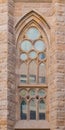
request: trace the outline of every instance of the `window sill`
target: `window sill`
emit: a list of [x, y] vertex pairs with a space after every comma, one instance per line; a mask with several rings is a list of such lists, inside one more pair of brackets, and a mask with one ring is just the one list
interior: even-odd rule
[[16, 130], [20, 129], [18, 130], [25, 129], [41, 129], [50, 130], [50, 126], [48, 121], [44, 120], [28, 120], [30, 121], [26, 120], [20, 120], [16, 122], [15, 126], [15, 130]]

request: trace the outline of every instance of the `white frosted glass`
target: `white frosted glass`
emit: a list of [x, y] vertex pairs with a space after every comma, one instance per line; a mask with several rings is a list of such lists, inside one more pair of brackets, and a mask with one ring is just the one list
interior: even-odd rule
[[39, 38], [40, 36], [40, 32], [38, 31], [39, 30], [34, 27], [31, 27], [26, 33], [27, 37], [31, 40], [35, 40]]
[[44, 51], [45, 47], [45, 43], [43, 41], [39, 40], [37, 41], [36, 41], [34, 46], [36, 50], [40, 51]]
[[39, 59], [42, 60], [45, 58], [45, 54], [44, 53], [40, 53], [39, 55]]
[[34, 51], [33, 51], [29, 53], [29, 57], [33, 59], [37, 57], [37, 53]]
[[30, 41], [26, 40], [24, 40], [21, 44], [21, 49], [25, 51], [30, 51], [32, 49], [32, 45]]
[[38, 92], [39, 96], [45, 96], [46, 92], [43, 90], [39, 90], [39, 94]]
[[23, 52], [20, 56], [20, 59], [24, 61], [27, 59], [27, 55], [24, 53]]

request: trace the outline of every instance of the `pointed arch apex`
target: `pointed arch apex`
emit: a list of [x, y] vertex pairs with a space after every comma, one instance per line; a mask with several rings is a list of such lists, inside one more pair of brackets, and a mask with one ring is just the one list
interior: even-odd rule
[[[48, 23], [47, 24], [46, 19], [37, 12], [35, 10], [31, 10], [31, 11], [27, 13], [22, 17], [20, 17], [20, 18], [15, 25], [15, 26], [16, 31], [20, 24], [22, 25], [25, 21], [29, 19], [30, 19], [31, 17], [33, 21], [35, 17], [36, 18], [45, 23], [49, 30], [50, 28], [50, 27]], [[33, 17], [34, 18], [32, 18], [32, 17]]]

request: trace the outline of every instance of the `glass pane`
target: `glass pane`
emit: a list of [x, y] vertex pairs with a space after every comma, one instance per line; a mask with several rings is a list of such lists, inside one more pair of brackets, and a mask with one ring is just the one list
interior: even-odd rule
[[36, 76], [37, 70], [37, 66], [35, 61], [32, 61], [29, 66], [29, 83], [36, 83]]
[[26, 109], [27, 111], [27, 106], [25, 101], [22, 101], [21, 106], [21, 118], [22, 120], [26, 120], [27, 118], [27, 114]]
[[29, 93], [30, 93], [30, 96], [35, 96], [35, 90], [33, 89], [31, 89]]
[[33, 51], [29, 53], [29, 57], [33, 59], [37, 57], [37, 53], [34, 51]]
[[45, 47], [45, 45], [43, 41], [39, 40], [35, 42], [35, 49], [39, 51], [44, 51]]
[[26, 83], [27, 79], [27, 76], [25, 75], [21, 75], [20, 78], [21, 83]]
[[46, 93], [45, 91], [41, 89], [42, 90], [39, 90], [38, 94], [40, 94], [38, 95], [43, 97], [47, 94]]
[[20, 74], [20, 79], [21, 83], [26, 83], [27, 79], [27, 64], [23, 63], [24, 64], [21, 64], [19, 72]]
[[24, 53], [23, 52], [20, 56], [20, 59], [24, 61], [27, 60], [27, 55]]
[[39, 104], [39, 119], [41, 120], [45, 120], [45, 111], [46, 107], [44, 101], [42, 99]]
[[45, 64], [41, 63], [39, 67], [39, 83], [45, 83], [46, 77], [46, 69]]
[[25, 51], [30, 51], [32, 49], [32, 45], [30, 41], [26, 40], [24, 40], [21, 44], [21, 49]]
[[26, 33], [27, 37], [31, 40], [35, 40], [39, 38], [40, 36], [40, 32], [38, 31], [39, 30], [34, 27], [31, 27]]
[[35, 120], [36, 118], [36, 107], [35, 102], [36, 101], [32, 100], [30, 102], [30, 118], [31, 120]]
[[23, 97], [24, 96], [26, 96], [26, 89], [25, 91], [24, 89], [20, 91], [20, 95]]
[[42, 60], [45, 58], [45, 54], [44, 53], [40, 53], [39, 55], [39, 59]]

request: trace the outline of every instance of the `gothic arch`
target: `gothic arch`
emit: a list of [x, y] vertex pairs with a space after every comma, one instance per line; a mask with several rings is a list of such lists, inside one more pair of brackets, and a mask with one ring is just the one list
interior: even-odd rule
[[19, 19], [15, 26], [16, 34], [16, 41], [17, 43], [20, 35], [20, 33], [21, 35], [23, 31], [24, 33], [24, 30], [32, 24], [34, 24], [42, 31], [43, 31], [45, 36], [48, 41], [49, 44], [50, 40], [50, 34], [49, 36], [50, 32], [50, 27], [46, 21], [45, 18], [44, 18], [39, 14], [35, 11], [31, 10], [33, 11], [31, 11], [23, 16], [23, 17]]

